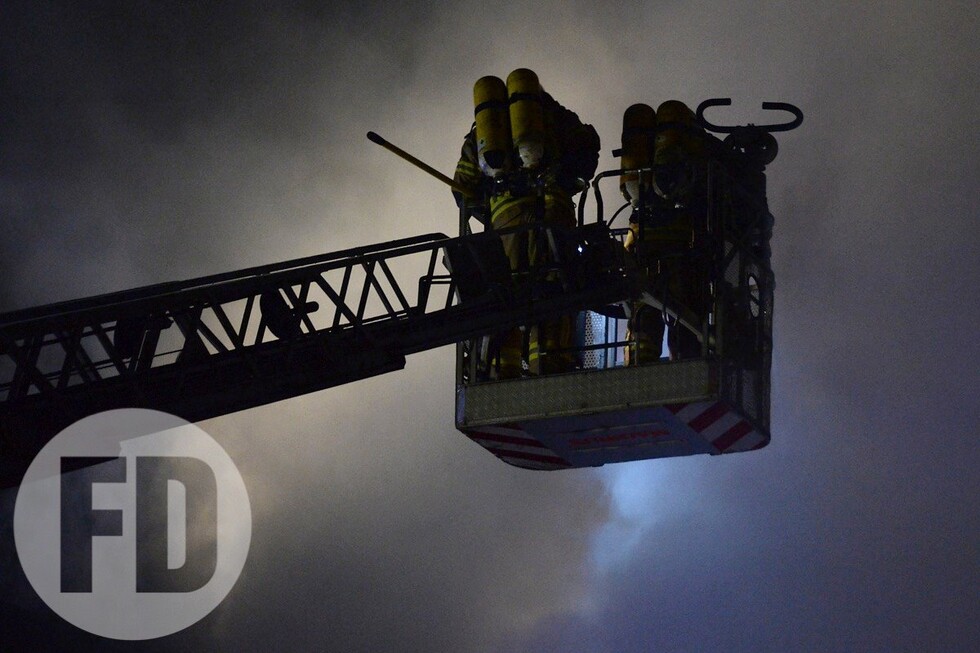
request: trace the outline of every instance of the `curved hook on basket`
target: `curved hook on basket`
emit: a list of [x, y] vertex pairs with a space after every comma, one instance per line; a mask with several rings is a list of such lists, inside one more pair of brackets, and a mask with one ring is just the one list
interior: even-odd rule
[[[780, 102], [763, 102], [762, 106], [763, 110], [772, 110], [785, 111], [793, 114], [794, 118], [789, 122], [766, 125], [759, 125], [754, 127], [767, 132], [777, 132], [793, 130], [803, 122], [803, 113], [799, 108], [792, 104]], [[708, 121], [703, 114], [706, 109], [716, 106], [730, 106], [732, 102], [730, 98], [714, 98], [703, 101], [696, 110], [697, 119], [705, 129], [718, 133], [733, 133], [741, 127], [716, 125]]]

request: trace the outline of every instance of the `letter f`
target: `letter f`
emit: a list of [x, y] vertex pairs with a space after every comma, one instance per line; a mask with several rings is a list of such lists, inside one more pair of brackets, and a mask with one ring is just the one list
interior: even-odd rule
[[[124, 458], [100, 457], [61, 457], [61, 473], [61, 592], [92, 593], [92, 539], [96, 536], [122, 536], [122, 510], [97, 510], [92, 508], [92, 487], [96, 482], [126, 482], [126, 467]], [[88, 465], [96, 465], [87, 469], [80, 477], [81, 483], [71, 482], [66, 472]]]

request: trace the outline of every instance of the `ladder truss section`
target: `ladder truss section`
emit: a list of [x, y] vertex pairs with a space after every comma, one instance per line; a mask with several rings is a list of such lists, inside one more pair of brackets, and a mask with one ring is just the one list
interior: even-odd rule
[[594, 227], [569, 230], [541, 227], [554, 248], [559, 283], [541, 284], [513, 278], [498, 234], [484, 233], [457, 238], [433, 234], [183, 282], [169, 283], [0, 315], [0, 459], [18, 451], [30, 456], [60, 429], [83, 416], [116, 407], [145, 407], [168, 411], [190, 420], [204, 419], [402, 368], [406, 355], [542, 317], [556, 310], [575, 310], [621, 299], [630, 294], [621, 258], [616, 258], [607, 229]]

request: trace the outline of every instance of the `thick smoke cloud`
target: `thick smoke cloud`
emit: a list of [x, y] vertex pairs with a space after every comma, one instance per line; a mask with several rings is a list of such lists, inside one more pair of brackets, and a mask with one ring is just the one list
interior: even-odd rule
[[[239, 649], [488, 651], [957, 650], [976, 642], [978, 487], [971, 439], [977, 424], [977, 214], [976, 76], [968, 56], [977, 16], [967, 3], [787, 6], [769, 2], [701, 3], [532, 3], [499, 7], [473, 2], [396, 8], [383, 3], [175, 8], [148, 3], [6, 5], [0, 12], [0, 93], [5, 99], [0, 170], [6, 236], [0, 243], [0, 311], [454, 228], [456, 213], [445, 189], [363, 138], [372, 129], [449, 173], [472, 112], [469, 93], [475, 78], [530, 66], [557, 99], [596, 126], [603, 139], [602, 167], [614, 167], [622, 111], [632, 102], [733, 97], [733, 107], [711, 114], [719, 122], [768, 122], [761, 101], [794, 101], [807, 113], [803, 127], [783, 136], [769, 178], [776, 291], [772, 445], [753, 454], [634, 463], [593, 472], [536, 474], [508, 468], [452, 430], [452, 348], [414, 356], [401, 372], [203, 423], [240, 466], [252, 499], [255, 531], [246, 571], [224, 605], [188, 631], [146, 645], [98, 642], [62, 623], [31, 595], [10, 551], [3, 552], [5, 632], [111, 650]], [[14, 500], [6, 492], [4, 521]]]

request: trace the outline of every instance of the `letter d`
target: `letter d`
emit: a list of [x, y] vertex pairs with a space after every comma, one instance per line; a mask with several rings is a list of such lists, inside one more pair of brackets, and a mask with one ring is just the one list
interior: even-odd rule
[[[198, 458], [141, 456], [136, 459], [136, 592], [192, 592], [206, 585], [214, 574], [217, 564], [217, 499], [216, 478], [210, 466]], [[184, 486], [185, 505], [183, 511], [187, 527], [183, 531], [188, 534], [183, 543], [168, 543], [168, 486], [171, 480]], [[183, 545], [186, 552], [183, 565], [174, 569], [168, 568], [168, 548], [172, 545]], [[190, 546], [191, 534], [197, 546]]]

